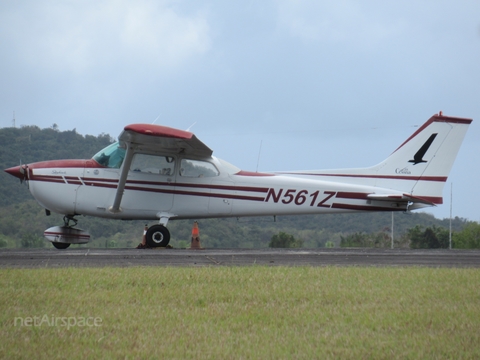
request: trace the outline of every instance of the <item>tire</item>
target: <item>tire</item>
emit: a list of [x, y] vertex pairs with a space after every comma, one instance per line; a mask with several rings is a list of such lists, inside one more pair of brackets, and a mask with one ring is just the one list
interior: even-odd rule
[[149, 247], [166, 247], [170, 240], [170, 234], [168, 230], [165, 226], [161, 225], [153, 225], [147, 230], [146, 237], [146, 242]]
[[53, 246], [57, 249], [67, 249], [70, 245], [70, 243], [66, 243], [52, 242]]

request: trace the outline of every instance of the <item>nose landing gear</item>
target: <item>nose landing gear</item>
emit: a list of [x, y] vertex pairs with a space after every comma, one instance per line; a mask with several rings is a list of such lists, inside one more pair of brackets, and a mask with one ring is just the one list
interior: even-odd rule
[[[55, 226], [45, 230], [44, 235], [45, 238], [52, 243], [55, 248], [60, 249], [64, 249], [68, 248], [72, 244], [83, 244], [88, 243], [90, 239], [90, 235], [84, 230], [73, 227], [77, 224], [77, 220], [71, 215], [66, 215], [64, 218], [64, 226]], [[72, 226], [69, 222], [73, 222]]]

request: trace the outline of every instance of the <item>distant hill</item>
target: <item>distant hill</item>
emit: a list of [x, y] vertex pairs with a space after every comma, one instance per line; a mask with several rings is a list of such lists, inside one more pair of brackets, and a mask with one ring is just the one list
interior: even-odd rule
[[[304, 240], [304, 247], [323, 247], [328, 240], [339, 245], [341, 235], [355, 233], [383, 233], [390, 234], [391, 220], [391, 213], [356, 213], [354, 214], [291, 216], [278, 216], [276, 221], [271, 217], [232, 219], [210, 219], [200, 221], [202, 246], [211, 247], [267, 247], [272, 236], [282, 230]], [[81, 136], [75, 129], [63, 132], [53, 128], [41, 129], [35, 126], [26, 126], [19, 128], [0, 128], [0, 166], [2, 170], [19, 164], [54, 159], [90, 158], [97, 152], [115, 140], [108, 134]], [[62, 224], [62, 216], [55, 214], [47, 218], [43, 209], [34, 201], [25, 184], [20, 185], [18, 180], [1, 170], [0, 175], [0, 239], [10, 246], [21, 246], [21, 240], [27, 237], [41, 238], [44, 230], [49, 227]], [[104, 247], [109, 246], [136, 246], [142, 237], [144, 221], [121, 221], [84, 217], [79, 217], [79, 227], [87, 230], [91, 233], [93, 241], [88, 246]], [[407, 230], [418, 225], [426, 226], [448, 227], [449, 223], [448, 219], [439, 220], [430, 215], [422, 213], [414, 213], [408, 214], [396, 213], [394, 229], [396, 239], [402, 237]], [[169, 221], [173, 246], [189, 246], [192, 221]], [[456, 217], [453, 222], [453, 230], [460, 231], [468, 221]]]

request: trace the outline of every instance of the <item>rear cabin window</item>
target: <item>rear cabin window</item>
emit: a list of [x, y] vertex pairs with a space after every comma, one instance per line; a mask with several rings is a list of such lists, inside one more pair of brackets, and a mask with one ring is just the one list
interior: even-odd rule
[[180, 175], [184, 177], [199, 177], [197, 178], [206, 177], [215, 177], [219, 175], [219, 172], [215, 166], [211, 163], [205, 161], [186, 159], [181, 160]]
[[161, 175], [168, 176], [174, 176], [175, 160], [172, 156], [162, 156], [143, 154], [135, 154], [133, 158], [130, 170], [136, 172], [148, 173]]

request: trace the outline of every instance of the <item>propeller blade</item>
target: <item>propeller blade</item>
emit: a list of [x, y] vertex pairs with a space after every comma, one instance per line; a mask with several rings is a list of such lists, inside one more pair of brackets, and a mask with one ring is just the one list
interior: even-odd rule
[[25, 170], [23, 166], [22, 167], [21, 159], [20, 162], [19, 171], [23, 176], [24, 177], [20, 178], [20, 183], [22, 184], [25, 178]]

